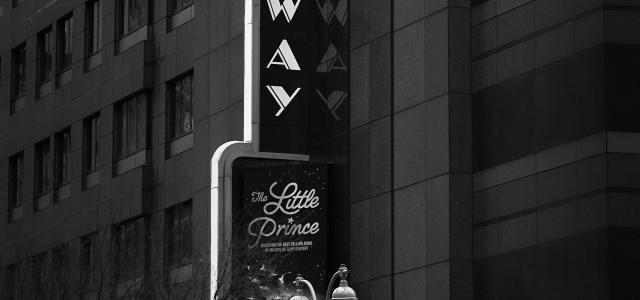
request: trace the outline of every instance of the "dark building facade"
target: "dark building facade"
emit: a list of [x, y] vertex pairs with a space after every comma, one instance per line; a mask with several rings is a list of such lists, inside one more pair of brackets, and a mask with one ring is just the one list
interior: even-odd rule
[[[640, 294], [634, 289], [640, 262], [640, 204], [640, 127], [637, 116], [639, 49], [640, 4], [632, 0], [349, 0], [349, 98], [341, 113], [348, 112], [348, 138], [338, 147], [350, 154], [331, 158], [349, 167], [336, 185], [345, 217], [336, 223], [341, 234], [329, 248], [351, 268], [350, 282], [362, 299], [631, 299]], [[243, 139], [243, 43], [244, 1], [236, 0], [89, 0], [0, 0], [0, 299], [83, 298], [209, 298], [209, 273], [211, 156], [224, 142]], [[336, 7], [344, 0], [317, 0], [319, 6], [328, 1]]]

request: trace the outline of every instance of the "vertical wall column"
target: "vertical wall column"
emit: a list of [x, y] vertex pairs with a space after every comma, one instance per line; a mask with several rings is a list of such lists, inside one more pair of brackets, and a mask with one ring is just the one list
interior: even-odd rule
[[470, 13], [468, 1], [450, 1], [449, 6], [426, 16], [425, 27], [425, 72], [427, 101], [425, 109], [426, 129], [426, 274], [427, 281], [426, 290], [428, 299], [472, 299], [473, 294], [472, 257], [472, 148], [470, 75]]
[[393, 80], [393, 173], [394, 299], [473, 299], [472, 256], [472, 191], [470, 65], [470, 16], [469, 1], [398, 1], [394, 1]]

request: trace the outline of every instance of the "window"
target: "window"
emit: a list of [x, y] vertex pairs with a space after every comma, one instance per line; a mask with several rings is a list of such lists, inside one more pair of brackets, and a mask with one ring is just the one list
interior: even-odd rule
[[83, 174], [85, 175], [84, 184], [85, 188], [96, 185], [100, 180], [100, 175], [98, 171], [100, 158], [99, 128], [99, 114], [92, 115], [94, 116], [89, 117], [84, 120], [83, 158]]
[[195, 13], [193, 5], [193, 0], [168, 0], [167, 5], [168, 3], [167, 12], [168, 10], [167, 26], [170, 31], [184, 24], [194, 18]]
[[51, 283], [52, 289], [51, 293], [54, 299], [69, 299], [69, 279], [71, 275], [69, 265], [69, 248], [67, 244], [59, 246], [52, 249], [52, 270], [55, 270], [50, 274], [53, 276], [50, 276], [53, 281]]
[[98, 234], [99, 233], [95, 232], [88, 235], [81, 237], [80, 262], [80, 271], [82, 275], [80, 280], [83, 280], [82, 285], [83, 286], [89, 289], [93, 289], [96, 281], [96, 272], [101, 270], [95, 270], [98, 257]]
[[52, 30], [50, 26], [48, 28], [39, 33], [37, 39], [37, 79], [38, 85], [42, 85], [50, 81], [52, 74], [52, 57], [53, 53], [52, 34]]
[[92, 0], [88, 2], [87, 1], [85, 22], [86, 22], [86, 52], [87, 57], [88, 57], [100, 51], [102, 46], [102, 6], [100, 0]]
[[125, 281], [139, 278], [143, 276], [145, 267], [148, 236], [148, 223], [145, 217], [140, 217], [133, 220], [127, 221], [113, 227], [113, 236], [116, 254], [115, 257], [115, 276], [117, 281]]
[[31, 287], [33, 292], [36, 297], [32, 297], [39, 299], [43, 297], [46, 289], [47, 269], [46, 262], [47, 264], [47, 254], [48, 253], [44, 252], [37, 255], [33, 256], [32, 261], [32, 276]]
[[17, 291], [18, 275], [17, 264], [13, 264], [6, 267], [6, 273], [5, 277], [6, 287], [6, 296], [7, 300], [12, 300], [17, 299]]
[[148, 4], [148, 0], [121, 0], [121, 5], [120, 9], [122, 22], [122, 26], [120, 31], [121, 35], [126, 35], [134, 31], [147, 24], [148, 12], [149, 11]]
[[9, 167], [9, 210], [13, 209], [22, 205], [23, 197], [23, 175], [24, 157], [22, 152], [15, 155], [10, 158]]
[[168, 2], [169, 8], [169, 12], [173, 13], [174, 14], [188, 7], [193, 4], [193, 0], [169, 0]]
[[73, 22], [73, 15], [69, 15], [62, 19], [58, 23], [58, 48], [57, 52], [58, 56], [58, 72], [62, 73], [71, 67], [72, 63], [72, 44]]
[[190, 200], [167, 209], [165, 215], [165, 243], [166, 247], [165, 252], [165, 266], [170, 269], [172, 269], [186, 265], [191, 264], [192, 252], [192, 234], [191, 217], [192, 205]]
[[70, 131], [71, 130], [67, 129], [55, 135], [55, 163], [56, 161], [55, 174], [56, 174], [55, 179], [56, 187], [68, 184], [70, 180], [69, 166], [70, 146]]
[[35, 147], [35, 196], [38, 196], [48, 192], [50, 185], [50, 152], [49, 139], [45, 139], [45, 140], [38, 143]]
[[117, 141], [116, 148], [116, 158], [123, 158], [129, 155], [145, 149], [147, 144], [147, 111], [146, 96], [143, 94], [122, 102], [116, 106], [115, 113]]
[[12, 59], [11, 82], [11, 100], [12, 98], [11, 107], [11, 112], [16, 112], [24, 107], [24, 103], [26, 76], [26, 44], [21, 44], [23, 45], [19, 46], [12, 51]]
[[192, 101], [192, 75], [190, 74], [173, 82], [170, 86], [170, 108], [171, 115], [169, 127], [170, 129], [170, 137], [173, 139], [177, 138], [192, 132], [193, 128]]
[[54, 180], [56, 191], [55, 189], [54, 201], [58, 201], [69, 197], [71, 193], [70, 182], [70, 144], [71, 140], [70, 133], [70, 129], [66, 129], [55, 135], [54, 168], [55, 173]]
[[191, 134], [193, 130], [192, 88], [192, 74], [188, 75], [176, 80], [169, 84], [168, 107], [169, 117], [167, 118], [168, 124], [168, 136], [170, 141], [169, 145], [169, 154], [174, 155], [192, 147], [193, 143]]

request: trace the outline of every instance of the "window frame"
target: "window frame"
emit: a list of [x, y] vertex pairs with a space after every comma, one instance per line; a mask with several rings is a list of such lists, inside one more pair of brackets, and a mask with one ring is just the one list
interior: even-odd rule
[[[49, 138], [44, 138], [46, 139], [42, 140], [35, 145], [34, 154], [34, 200], [43, 195], [48, 193], [52, 189], [51, 175], [51, 148]], [[46, 157], [43, 157], [46, 149]], [[46, 170], [42, 170], [46, 165]], [[34, 208], [38, 208], [35, 205]]]
[[[184, 0], [168, 0], [167, 3], [167, 8], [168, 16], [172, 16], [177, 14], [181, 12], [183, 10], [193, 5], [194, 5], [194, 0], [188, 0], [191, 2], [187, 5], [184, 5]], [[180, 5], [176, 5], [177, 2], [181, 2]]]
[[97, 262], [99, 258], [98, 244], [99, 234], [98, 230], [85, 235], [80, 238], [80, 246], [79, 261], [82, 285], [86, 290], [94, 290], [96, 281], [95, 275]]
[[[53, 29], [51, 24], [44, 29], [39, 32], [37, 36], [37, 58], [36, 56], [37, 71], [36, 78], [37, 86], [41, 86], [51, 81], [54, 73], [53, 68], [54, 51], [53, 40]], [[43, 76], [43, 66], [48, 63], [48, 69], [47, 76]], [[48, 44], [48, 58], [49, 59], [45, 60], [45, 56], [47, 56], [47, 52], [45, 50]]]
[[85, 176], [100, 169], [100, 111], [84, 119], [83, 124], [83, 175]]
[[59, 299], [68, 299], [70, 295], [69, 294], [70, 288], [69, 284], [72, 283], [68, 280], [70, 277], [70, 248], [68, 243], [66, 243], [52, 248], [51, 253], [51, 268], [56, 271], [51, 273], [53, 282], [48, 283], [56, 287], [54, 295]]
[[[116, 141], [114, 144], [114, 153], [115, 161], [119, 161], [137, 153], [148, 149], [149, 145], [150, 131], [149, 125], [150, 117], [150, 109], [149, 98], [146, 92], [143, 92], [116, 103], [114, 110], [114, 128], [116, 137]], [[129, 142], [130, 127], [123, 128], [123, 122], [127, 123], [127, 125], [130, 125], [128, 117], [125, 121], [125, 105], [129, 105], [132, 101], [136, 101], [135, 122], [135, 145], [133, 150], [122, 150], [123, 145]], [[123, 143], [123, 137], [127, 138]], [[141, 138], [138, 135], [143, 134]], [[123, 130], [126, 131], [123, 135]], [[140, 115], [142, 111], [143, 115]]]
[[118, 0], [118, 18], [117, 29], [118, 37], [122, 38], [132, 33], [133, 33], [147, 25], [148, 25], [151, 18], [151, 9], [152, 1], [146, 0], [140, 0], [143, 8], [139, 11], [145, 12], [144, 19], [138, 20], [139, 24], [134, 27], [128, 28], [130, 23], [129, 12], [130, 5], [131, 1], [139, 1], [137, 0]]
[[[103, 17], [102, 19], [103, 5], [102, 0], [90, 0], [86, 2], [85, 9], [85, 32], [87, 33], [85, 37], [85, 59], [101, 52], [103, 45]], [[96, 12], [96, 3], [99, 9]], [[98, 14], [96, 19], [96, 13]], [[96, 39], [96, 33], [98, 37]]]
[[[42, 296], [46, 283], [44, 279], [46, 279], [46, 275], [48, 271], [48, 251], [44, 251], [39, 253], [32, 256], [31, 267], [31, 284], [35, 295]], [[36, 275], [39, 279], [37, 283], [35, 279]]]
[[69, 127], [55, 134], [54, 141], [54, 187], [57, 189], [71, 182], [71, 170], [70, 166], [71, 158], [71, 131]]
[[24, 153], [22, 151], [18, 153], [11, 156], [9, 160], [9, 169], [8, 206], [9, 210], [23, 205], [24, 197]]
[[24, 42], [11, 50], [11, 98], [12, 102], [21, 98], [25, 96], [26, 92], [26, 42]]
[[[167, 86], [167, 104], [168, 116], [170, 116], [167, 120], [167, 141], [174, 141], [193, 132], [194, 131], [193, 108], [193, 96], [194, 92], [193, 83], [193, 71], [191, 70], [171, 80]], [[190, 116], [191, 122], [189, 131], [182, 131], [176, 132], [177, 124], [177, 115], [176, 117], [178, 102], [179, 100], [181, 104], [185, 102], [183, 98], [178, 100], [176, 86], [188, 78], [190, 78], [191, 87], [190, 88]], [[181, 105], [179, 106], [183, 107], [185, 106]]]
[[[74, 24], [73, 12], [71, 12], [66, 15], [58, 20], [57, 23], [56, 62], [57, 74], [59, 75], [73, 68], [73, 22]], [[69, 30], [65, 30], [67, 21], [70, 21]], [[68, 63], [66, 60], [66, 51], [67, 47], [69, 51], [68, 56]], [[67, 38], [66, 33], [69, 33]]]
[[[165, 209], [164, 238], [164, 262], [165, 270], [169, 270], [192, 264], [193, 256], [193, 202], [191, 199]], [[187, 224], [183, 223], [185, 218], [188, 218]]]
[[[112, 225], [112, 244], [115, 251], [113, 279], [117, 282], [121, 282], [140, 278], [144, 276], [148, 268], [150, 231], [149, 230], [149, 220], [148, 216], [140, 216]], [[133, 233], [133, 236], [127, 236], [127, 233]], [[142, 234], [142, 239], [139, 235], [140, 231]], [[142, 225], [142, 229], [137, 227]]]

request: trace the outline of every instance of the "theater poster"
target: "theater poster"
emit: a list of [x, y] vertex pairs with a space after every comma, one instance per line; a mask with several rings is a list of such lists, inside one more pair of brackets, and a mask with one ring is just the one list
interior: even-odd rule
[[[241, 208], [237, 210], [237, 215], [234, 223], [236, 244], [234, 254], [237, 259], [238, 267], [233, 279], [234, 285], [242, 296], [238, 299], [287, 299], [296, 294], [298, 287], [292, 284], [297, 275], [301, 275], [313, 285], [318, 299], [324, 299], [327, 286], [327, 253], [328, 196], [327, 165], [319, 164], [298, 164], [293, 165], [245, 168], [242, 173]], [[309, 287], [301, 286], [302, 293], [311, 299]]]

